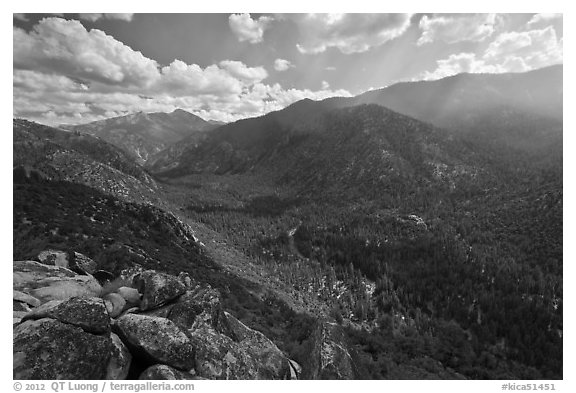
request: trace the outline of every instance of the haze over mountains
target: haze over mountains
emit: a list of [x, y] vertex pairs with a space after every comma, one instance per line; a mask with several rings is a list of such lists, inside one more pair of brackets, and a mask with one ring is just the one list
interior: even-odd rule
[[[352, 98], [330, 98], [322, 101], [302, 100], [283, 110], [257, 118], [241, 120], [218, 128], [200, 143], [195, 143], [187, 148], [180, 147], [180, 157], [174, 155], [171, 166], [180, 161], [178, 166], [171, 169], [180, 175], [189, 172], [239, 173], [271, 165], [289, 173], [290, 160], [300, 161], [295, 152], [304, 148], [308, 142], [321, 137], [334, 138], [338, 133], [328, 129], [327, 121], [343, 112], [338, 109], [364, 104], [377, 104], [399, 113], [448, 130], [444, 135], [444, 142], [437, 145], [439, 151], [447, 148], [446, 144], [481, 144], [476, 149], [490, 145], [490, 149], [510, 149], [516, 153], [535, 153], [541, 159], [551, 147], [561, 157], [562, 125], [562, 66], [555, 66], [527, 73], [492, 75], [463, 74], [435, 81], [400, 83], [384, 89], [368, 92]], [[385, 133], [387, 126], [398, 133], [390, 142], [409, 136], [393, 122], [407, 123], [407, 117], [387, 115], [389, 120], [372, 119], [386, 123], [379, 131]], [[406, 139], [401, 149], [418, 149], [422, 147], [414, 140]], [[330, 155], [341, 158], [341, 153], [332, 152], [327, 144], [325, 149], [309, 155]], [[363, 128], [352, 117], [340, 126]], [[283, 153], [288, 161], [274, 164], [271, 159]], [[159, 172], [168, 168], [151, 164], [151, 170]], [[363, 129], [367, 144], [370, 126], [366, 124]], [[412, 127], [430, 127], [410, 120]], [[433, 133], [431, 129], [421, 131], [425, 135]], [[354, 145], [348, 144], [347, 148], [354, 149]], [[453, 142], [455, 136], [461, 142]], [[361, 135], [359, 129], [354, 135]], [[360, 160], [366, 156], [358, 155]]]
[[[69, 132], [14, 119], [15, 216], [14, 259], [30, 259], [46, 248], [70, 249], [90, 255], [100, 267], [115, 274], [133, 266], [194, 274], [222, 292], [224, 306], [242, 322], [270, 338], [285, 355], [303, 365], [303, 375], [319, 377], [325, 364], [333, 378], [386, 378], [555, 379], [563, 376], [562, 177], [562, 65], [525, 73], [493, 75], [462, 74], [436, 81], [402, 83], [349, 98], [331, 98], [320, 101], [302, 100], [276, 112], [223, 125], [212, 124], [180, 109], [170, 113], [139, 113], [67, 128]], [[342, 352], [320, 351], [317, 344], [325, 339], [339, 347]], [[82, 217], [79, 229], [72, 224], [76, 216]], [[37, 199], [49, 208], [40, 210]]]

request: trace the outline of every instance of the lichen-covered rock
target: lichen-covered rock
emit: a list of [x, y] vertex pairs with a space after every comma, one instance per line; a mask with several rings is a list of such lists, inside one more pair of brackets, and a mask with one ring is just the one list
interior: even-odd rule
[[25, 303], [32, 307], [37, 307], [41, 304], [40, 300], [36, 299], [35, 297], [31, 296], [30, 295], [19, 291], [13, 290], [13, 300], [20, 302]]
[[178, 298], [168, 316], [168, 318], [181, 327], [185, 329], [195, 329], [202, 325], [207, 325], [215, 328], [218, 314], [222, 312], [220, 294], [215, 290], [206, 284], [197, 284], [183, 295]]
[[192, 342], [196, 350], [196, 371], [199, 376], [209, 379], [235, 380], [240, 379], [260, 379], [257, 361], [248, 353], [230, 338], [217, 332], [208, 326], [204, 326], [190, 332]]
[[37, 258], [42, 263], [46, 265], [51, 265], [60, 267], [69, 268], [69, 264], [68, 253], [64, 251], [56, 250], [47, 250], [40, 252]]
[[102, 298], [104, 302], [106, 308], [110, 317], [115, 318], [119, 316], [126, 307], [126, 302], [124, 298], [120, 294], [116, 293], [109, 293]]
[[112, 347], [110, 360], [108, 364], [105, 379], [110, 380], [123, 380], [128, 376], [130, 365], [132, 360], [132, 356], [126, 346], [116, 334], [112, 333], [111, 334]]
[[140, 375], [139, 379], [142, 380], [195, 380], [200, 378], [191, 374], [187, 372], [180, 371], [169, 366], [165, 365], [158, 364], [148, 368]]
[[95, 261], [80, 253], [74, 251], [70, 252], [55, 250], [47, 250], [39, 253], [38, 260], [45, 265], [50, 265], [67, 268], [79, 274], [93, 274], [97, 269], [97, 265]]
[[112, 343], [109, 335], [98, 335], [87, 333], [81, 328], [52, 319], [45, 318], [38, 320], [29, 320], [14, 326], [13, 357], [13, 378], [19, 380], [49, 380], [104, 379], [111, 352]]
[[188, 336], [176, 325], [168, 319], [135, 314], [126, 314], [117, 319], [114, 326], [114, 330], [135, 356], [142, 356], [155, 363], [160, 363], [172, 366], [178, 369], [188, 371], [194, 367], [194, 348]]
[[324, 380], [347, 379], [355, 379], [357, 374], [355, 365], [349, 351], [342, 328], [334, 322], [319, 322], [311, 337], [311, 343], [309, 355], [309, 366], [304, 376], [305, 379], [320, 379]]
[[97, 266], [96, 262], [84, 255], [80, 253], [76, 252], [71, 252], [68, 257], [70, 269], [78, 273], [83, 274], [94, 274], [97, 270]]
[[147, 270], [135, 276], [133, 280], [133, 287], [137, 288], [142, 295], [140, 306], [141, 310], [148, 310], [164, 304], [169, 301], [172, 300], [186, 292], [186, 287], [177, 277], [151, 270]]
[[46, 303], [30, 312], [23, 318], [24, 320], [48, 318], [52, 318], [64, 323], [70, 324], [81, 327], [85, 331], [97, 334], [105, 333], [110, 331], [110, 319], [103, 301], [99, 298], [91, 298], [75, 297], [64, 301], [53, 301]]
[[260, 379], [286, 379], [290, 378], [290, 369], [289, 360], [279, 348], [268, 338], [262, 333], [248, 327], [227, 312], [223, 312], [224, 316], [219, 322], [221, 327], [226, 327], [221, 332], [228, 335], [234, 340], [238, 342], [240, 347], [252, 355], [258, 362], [258, 368]]

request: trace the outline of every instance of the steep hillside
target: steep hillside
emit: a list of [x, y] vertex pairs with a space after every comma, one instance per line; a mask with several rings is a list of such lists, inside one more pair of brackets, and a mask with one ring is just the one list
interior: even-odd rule
[[558, 65], [524, 73], [494, 74], [461, 74], [434, 81], [407, 82], [395, 84], [387, 88], [367, 92], [348, 100], [349, 106], [368, 103], [381, 105], [401, 113], [432, 124], [470, 134], [474, 138], [481, 138], [485, 141], [492, 140], [493, 145], [502, 144], [517, 150], [531, 152], [556, 141], [562, 138], [563, 90], [563, 65]]
[[134, 114], [102, 120], [86, 124], [71, 126], [63, 126], [63, 128], [97, 136], [123, 149], [136, 159], [138, 163], [143, 164], [153, 155], [168, 147], [189, 137], [196, 134], [200, 135], [205, 132], [217, 127], [219, 125], [205, 121], [199, 117], [183, 110], [179, 109], [169, 113], [149, 113], [139, 112]]
[[159, 202], [157, 193], [158, 189], [156, 182], [130, 157], [118, 148], [93, 136], [64, 131], [19, 119], [14, 119], [13, 124], [13, 167], [18, 170], [14, 176], [26, 176], [32, 170], [43, 177], [54, 180], [65, 180], [90, 186], [112, 195], [128, 200], [142, 202]]

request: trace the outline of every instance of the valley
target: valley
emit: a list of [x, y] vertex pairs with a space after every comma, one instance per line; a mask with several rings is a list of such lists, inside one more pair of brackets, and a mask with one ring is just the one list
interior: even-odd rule
[[[340, 373], [360, 379], [561, 379], [563, 375], [562, 343], [563, 319], [562, 238], [563, 228], [561, 66], [539, 70], [539, 84], [526, 84], [534, 76], [529, 73], [500, 76], [463, 74], [433, 82], [403, 84], [356, 97], [297, 102], [280, 111], [215, 127], [180, 110], [175, 115], [189, 128], [170, 144], [165, 144], [168, 116], [136, 114], [128, 119], [147, 131], [121, 126], [146, 144], [116, 131], [120, 125], [95, 130], [107, 121], [74, 127], [68, 132], [19, 120], [14, 120], [14, 260], [34, 260], [43, 249], [72, 250], [90, 256], [101, 269], [116, 275], [135, 266], [177, 275], [183, 272], [221, 292], [223, 307], [248, 327], [264, 334], [289, 357], [303, 366], [303, 376], [317, 376], [316, 366], [309, 356], [318, 323], [332, 323], [347, 344], [354, 367]], [[452, 91], [474, 92], [450, 100]], [[442, 102], [450, 111], [430, 105]]]

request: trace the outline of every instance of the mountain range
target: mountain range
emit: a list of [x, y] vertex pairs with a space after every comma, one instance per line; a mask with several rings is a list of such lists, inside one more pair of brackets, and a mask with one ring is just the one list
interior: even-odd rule
[[[199, 143], [180, 144], [178, 150], [171, 155], [170, 166], [154, 164], [148, 165], [152, 172], [159, 173], [170, 169], [175, 174], [206, 172], [222, 173], [254, 170], [258, 166], [275, 166], [269, 159], [283, 152], [290, 157], [294, 157], [293, 145], [297, 143], [301, 147], [321, 134], [329, 138], [333, 137], [323, 122], [340, 113], [342, 108], [366, 104], [379, 105], [411, 118], [412, 124], [416, 125], [416, 119], [447, 131], [444, 139], [451, 143], [474, 144], [474, 152], [479, 149], [498, 150], [500, 156], [505, 155], [501, 149], [511, 154], [527, 154], [541, 160], [552, 148], [561, 158], [562, 134], [562, 66], [555, 66], [527, 73], [492, 75], [462, 74], [437, 81], [429, 81], [400, 83], [387, 88], [368, 92], [352, 98], [330, 98], [322, 101], [302, 100], [282, 110], [256, 118], [241, 120], [218, 128]], [[277, 166], [287, 170], [289, 163], [280, 162]], [[396, 128], [394, 124], [385, 124], [386, 129]], [[400, 115], [392, 116], [388, 119], [400, 119]], [[325, 150], [325, 156], [336, 152]], [[394, 131], [404, 135], [404, 131], [399, 129]], [[408, 146], [417, 146], [406, 140]], [[422, 124], [417, 127], [429, 127]]]
[[123, 149], [133, 157], [139, 164], [143, 164], [153, 155], [185, 139], [189, 143], [203, 138], [204, 133], [220, 125], [220, 122], [209, 122], [181, 109], [177, 109], [170, 113], [147, 113], [141, 112], [97, 121], [86, 124], [61, 126], [61, 128], [96, 136], [114, 145]]
[[[307, 342], [320, 333], [312, 330], [313, 321], [326, 321], [349, 349], [347, 372], [339, 372], [338, 359], [334, 359], [335, 375], [362, 378], [562, 379], [562, 346], [563, 106], [562, 65], [524, 73], [508, 74], [461, 74], [435, 81], [405, 82], [352, 97], [329, 98], [321, 101], [302, 100], [278, 111], [228, 124], [214, 124], [179, 109], [171, 113], [138, 113], [59, 130], [20, 119], [14, 120], [15, 259], [30, 258], [45, 249], [70, 247], [93, 257], [100, 268], [114, 272], [137, 265], [175, 274], [198, 265], [198, 278], [220, 289], [226, 306], [240, 321], [270, 338], [284, 352], [304, 366], [303, 375], [312, 375]], [[74, 229], [71, 219], [83, 214], [81, 230]], [[29, 228], [35, 221], [44, 223], [36, 230]], [[33, 204], [41, 199], [45, 210]]]

